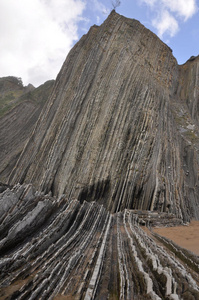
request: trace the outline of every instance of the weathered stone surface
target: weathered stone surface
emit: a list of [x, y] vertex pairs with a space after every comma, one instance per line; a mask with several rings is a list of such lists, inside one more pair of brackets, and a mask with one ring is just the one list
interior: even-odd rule
[[2, 218], [5, 213], [15, 204], [17, 203], [18, 199], [17, 195], [13, 193], [13, 192], [8, 189], [7, 190], [3, 192], [4, 193], [0, 195], [0, 218]]
[[37, 189], [46, 193], [51, 192], [55, 195], [66, 194], [69, 199], [75, 197], [81, 201], [97, 201], [114, 213], [125, 208], [147, 210], [157, 210], [161, 212], [169, 212], [186, 221], [193, 217], [199, 219], [198, 185], [199, 133], [198, 129], [199, 57], [189, 60], [186, 64], [179, 66], [172, 54], [172, 50], [156, 36], [137, 21], [129, 19], [119, 15], [113, 11], [105, 22], [99, 27], [93, 26], [87, 35], [83, 36], [70, 52], [57, 78], [54, 90], [48, 103], [43, 111], [32, 135], [17, 163], [8, 181], [12, 184], [19, 182], [33, 183]]
[[13, 201], [4, 213], [4, 219], [1, 225], [4, 229], [4, 236], [0, 235], [0, 299], [100, 299], [130, 299], [198, 299], [199, 295], [199, 257], [175, 245], [169, 241], [148, 230], [148, 235], [139, 225], [139, 211], [126, 210], [112, 215], [103, 207], [95, 202], [80, 202], [76, 200], [67, 200], [64, 195], [57, 199], [48, 195], [42, 195], [34, 191], [30, 185], [18, 185], [3, 193], [4, 197], [9, 194]]

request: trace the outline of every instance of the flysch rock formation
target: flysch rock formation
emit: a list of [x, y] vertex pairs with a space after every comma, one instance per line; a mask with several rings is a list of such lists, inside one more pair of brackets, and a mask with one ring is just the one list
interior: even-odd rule
[[113, 11], [100, 27], [94, 25], [87, 34], [83, 36], [70, 52], [58, 76], [51, 96], [40, 117], [38, 122], [11, 175], [9, 181], [11, 185], [18, 183], [32, 183], [38, 191], [49, 192], [58, 197], [64, 193], [68, 199], [77, 198], [80, 202], [87, 201], [96, 201], [112, 212], [118, 212], [126, 208], [130, 209], [155, 210], [162, 212], [174, 213], [178, 218], [188, 221], [192, 218], [199, 218], [198, 156], [199, 146], [198, 116], [199, 80], [199, 57], [192, 57], [186, 64], [179, 66], [172, 53], [171, 49], [156, 36], [136, 20], [128, 19]]
[[9, 175], [17, 161], [30, 135], [42, 109], [50, 94], [55, 80], [48, 81], [37, 88], [33, 87], [30, 83], [28, 86], [24, 87], [20, 78], [10, 76], [6, 77], [0, 78], [0, 182], [6, 182]]
[[[128, 209], [118, 213], [112, 214], [96, 202], [80, 202], [74, 199], [67, 200], [65, 194], [58, 198], [34, 191], [33, 185], [19, 184], [10, 189], [6, 188], [0, 195], [0, 252], [1, 256], [0, 265], [0, 299], [43, 299], [126, 299], [154, 299], [159, 300], [164, 299], [183, 300], [199, 299], [199, 257], [195, 256], [190, 252], [180, 248], [166, 239], [152, 233], [147, 233], [140, 225], [139, 213]], [[159, 213], [159, 218], [164, 219], [164, 214]]]
[[[53, 87], [52, 93], [42, 110], [35, 125], [26, 135], [27, 141], [14, 168], [7, 155], [7, 171], [3, 173], [9, 175], [9, 179], [0, 185], [0, 299], [86, 299], [136, 300], [148, 299], [199, 300], [199, 257], [153, 232], [153, 226], [168, 226], [185, 223], [192, 218], [199, 219], [198, 179], [199, 139], [198, 106], [199, 94], [199, 57], [192, 57], [184, 65], [179, 66], [170, 49], [154, 34], [137, 21], [125, 18], [113, 11], [100, 27], [95, 26], [76, 44], [67, 57]], [[6, 142], [11, 152], [21, 144], [13, 138], [13, 143]], [[9, 136], [13, 135], [11, 127]]]

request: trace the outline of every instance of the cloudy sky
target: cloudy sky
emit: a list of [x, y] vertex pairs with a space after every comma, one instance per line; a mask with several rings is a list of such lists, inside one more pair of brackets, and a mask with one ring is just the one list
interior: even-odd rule
[[[94, 24], [100, 25], [107, 17], [113, 7], [111, 3], [117, 0], [24, 0], [0, 0], [0, 77], [11, 75], [21, 77], [25, 85], [31, 83], [36, 86], [41, 84], [50, 79], [54, 79], [59, 71], [70, 49], [78, 40]], [[155, 33], [166, 43], [173, 49], [173, 54], [177, 59], [179, 64], [184, 63], [190, 56], [199, 54], [199, 0], [121, 0], [121, 5], [115, 10], [119, 13], [127, 17], [138, 19], [144, 25]]]

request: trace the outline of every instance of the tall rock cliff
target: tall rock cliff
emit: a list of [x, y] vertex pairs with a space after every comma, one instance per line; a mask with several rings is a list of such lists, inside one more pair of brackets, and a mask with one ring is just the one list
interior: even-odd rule
[[86, 201], [97, 201], [113, 212], [121, 211], [125, 208], [157, 211], [173, 213], [178, 217], [188, 221], [190, 217], [199, 219], [198, 181], [199, 159], [199, 111], [198, 107], [199, 93], [199, 57], [191, 58], [186, 64], [179, 66], [170, 48], [166, 45], [155, 35], [138, 22], [119, 15], [113, 11], [104, 23], [99, 27], [93, 26], [88, 33], [76, 44], [67, 57], [58, 76], [50, 99], [45, 105], [38, 122], [9, 179], [9, 184], [22, 183], [33, 183], [37, 190], [47, 193], [51, 191], [56, 196], [65, 193], [68, 199], [78, 198], [80, 202]]
[[[199, 57], [192, 57], [186, 64], [179, 66], [168, 47], [137, 21], [124, 18], [113, 11], [106, 21], [99, 27], [94, 26], [76, 45], [69, 54], [57, 78], [51, 96], [45, 104], [36, 125], [11, 174], [9, 181], [11, 185], [20, 182], [12, 187], [5, 184], [0, 186], [0, 299], [112, 299], [174, 299], [199, 299], [199, 257], [151, 231], [151, 227], [181, 224], [191, 218], [199, 218], [198, 181], [199, 137], [198, 98], [199, 88]], [[10, 129], [7, 142], [11, 149], [20, 146], [20, 142], [10, 138], [14, 127], [8, 124]], [[24, 134], [24, 124], [20, 128]], [[143, 230], [144, 223], [148, 228]]]

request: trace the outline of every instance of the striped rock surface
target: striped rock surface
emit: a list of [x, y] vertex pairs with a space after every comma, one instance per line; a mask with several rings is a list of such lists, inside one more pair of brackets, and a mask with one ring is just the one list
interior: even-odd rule
[[82, 204], [85, 199], [89, 202], [96, 201], [112, 212], [118, 212], [127, 208], [174, 213], [179, 218], [188, 221], [192, 218], [199, 218], [198, 182], [199, 156], [198, 104], [199, 90], [199, 57], [192, 57], [186, 64], [179, 66], [172, 54], [171, 49], [156, 36], [137, 21], [125, 18], [113, 11], [101, 26], [93, 26], [88, 33], [81, 38], [68, 55], [58, 76], [50, 99], [46, 104], [41, 114], [38, 122], [9, 179], [9, 184], [26, 183], [31, 183], [40, 191], [58, 196], [64, 193], [68, 199], [77, 198]]
[[10, 189], [6, 189], [0, 196], [0, 225], [0, 299], [71, 299], [130, 299], [199, 299], [199, 257], [196, 256], [148, 230], [144, 230], [140, 227], [138, 215], [132, 210], [127, 209], [111, 215], [103, 206], [93, 202], [89, 203], [85, 201], [81, 204], [76, 200], [69, 200], [63, 195], [58, 199], [35, 191], [31, 185], [17, 185]]

